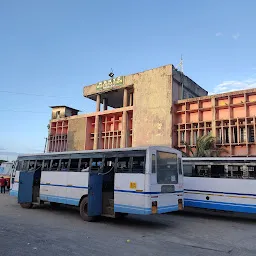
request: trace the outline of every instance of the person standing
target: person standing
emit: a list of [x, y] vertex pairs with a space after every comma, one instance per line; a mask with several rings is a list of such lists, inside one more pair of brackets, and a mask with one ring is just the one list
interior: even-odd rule
[[5, 193], [5, 180], [3, 176], [0, 178], [0, 181], [1, 193]]

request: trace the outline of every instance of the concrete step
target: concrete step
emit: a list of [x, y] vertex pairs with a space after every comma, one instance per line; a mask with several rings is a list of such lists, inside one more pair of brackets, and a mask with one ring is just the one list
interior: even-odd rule
[[115, 215], [114, 210], [114, 208], [110, 206], [107, 207], [106, 206], [103, 212], [103, 215]]
[[115, 214], [113, 215], [105, 214], [100, 215], [106, 217], [111, 218], [115, 218]]
[[114, 199], [110, 199], [108, 200], [109, 204], [110, 207], [114, 207]]

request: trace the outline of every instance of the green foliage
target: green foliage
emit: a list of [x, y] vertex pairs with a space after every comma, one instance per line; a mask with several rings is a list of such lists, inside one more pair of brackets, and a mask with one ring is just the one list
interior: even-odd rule
[[210, 134], [209, 134], [201, 136], [197, 139], [196, 144], [195, 150], [193, 151], [191, 146], [186, 143], [187, 142], [184, 143], [189, 151], [190, 151], [192, 156], [195, 157], [217, 157], [221, 155], [221, 153], [226, 152], [227, 152], [224, 148], [216, 146], [216, 141], [215, 137]]
[[5, 162], [8, 162], [5, 160], [0, 160], [0, 165]]

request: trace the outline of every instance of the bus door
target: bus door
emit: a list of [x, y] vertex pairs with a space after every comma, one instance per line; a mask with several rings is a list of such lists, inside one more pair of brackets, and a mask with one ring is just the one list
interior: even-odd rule
[[19, 177], [19, 184], [18, 199], [18, 203], [32, 203], [33, 197], [33, 189], [34, 175], [34, 171], [29, 171], [27, 172], [21, 171]]
[[102, 213], [102, 191], [103, 177], [104, 176], [99, 173], [94, 173], [92, 171], [89, 175], [88, 188], [88, 216], [91, 217], [96, 216], [100, 216]]

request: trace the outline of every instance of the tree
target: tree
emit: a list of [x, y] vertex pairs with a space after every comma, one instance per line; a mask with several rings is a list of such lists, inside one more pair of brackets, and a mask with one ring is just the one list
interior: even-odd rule
[[197, 138], [195, 150], [193, 151], [191, 146], [187, 143], [186, 142], [184, 143], [189, 151], [190, 151], [193, 157], [216, 157], [220, 156], [221, 153], [226, 152], [228, 151], [222, 147], [216, 146], [216, 138], [209, 133], [210, 134], [204, 135], [202, 136]]
[[0, 160], [0, 165], [5, 162], [8, 162], [5, 160]]

